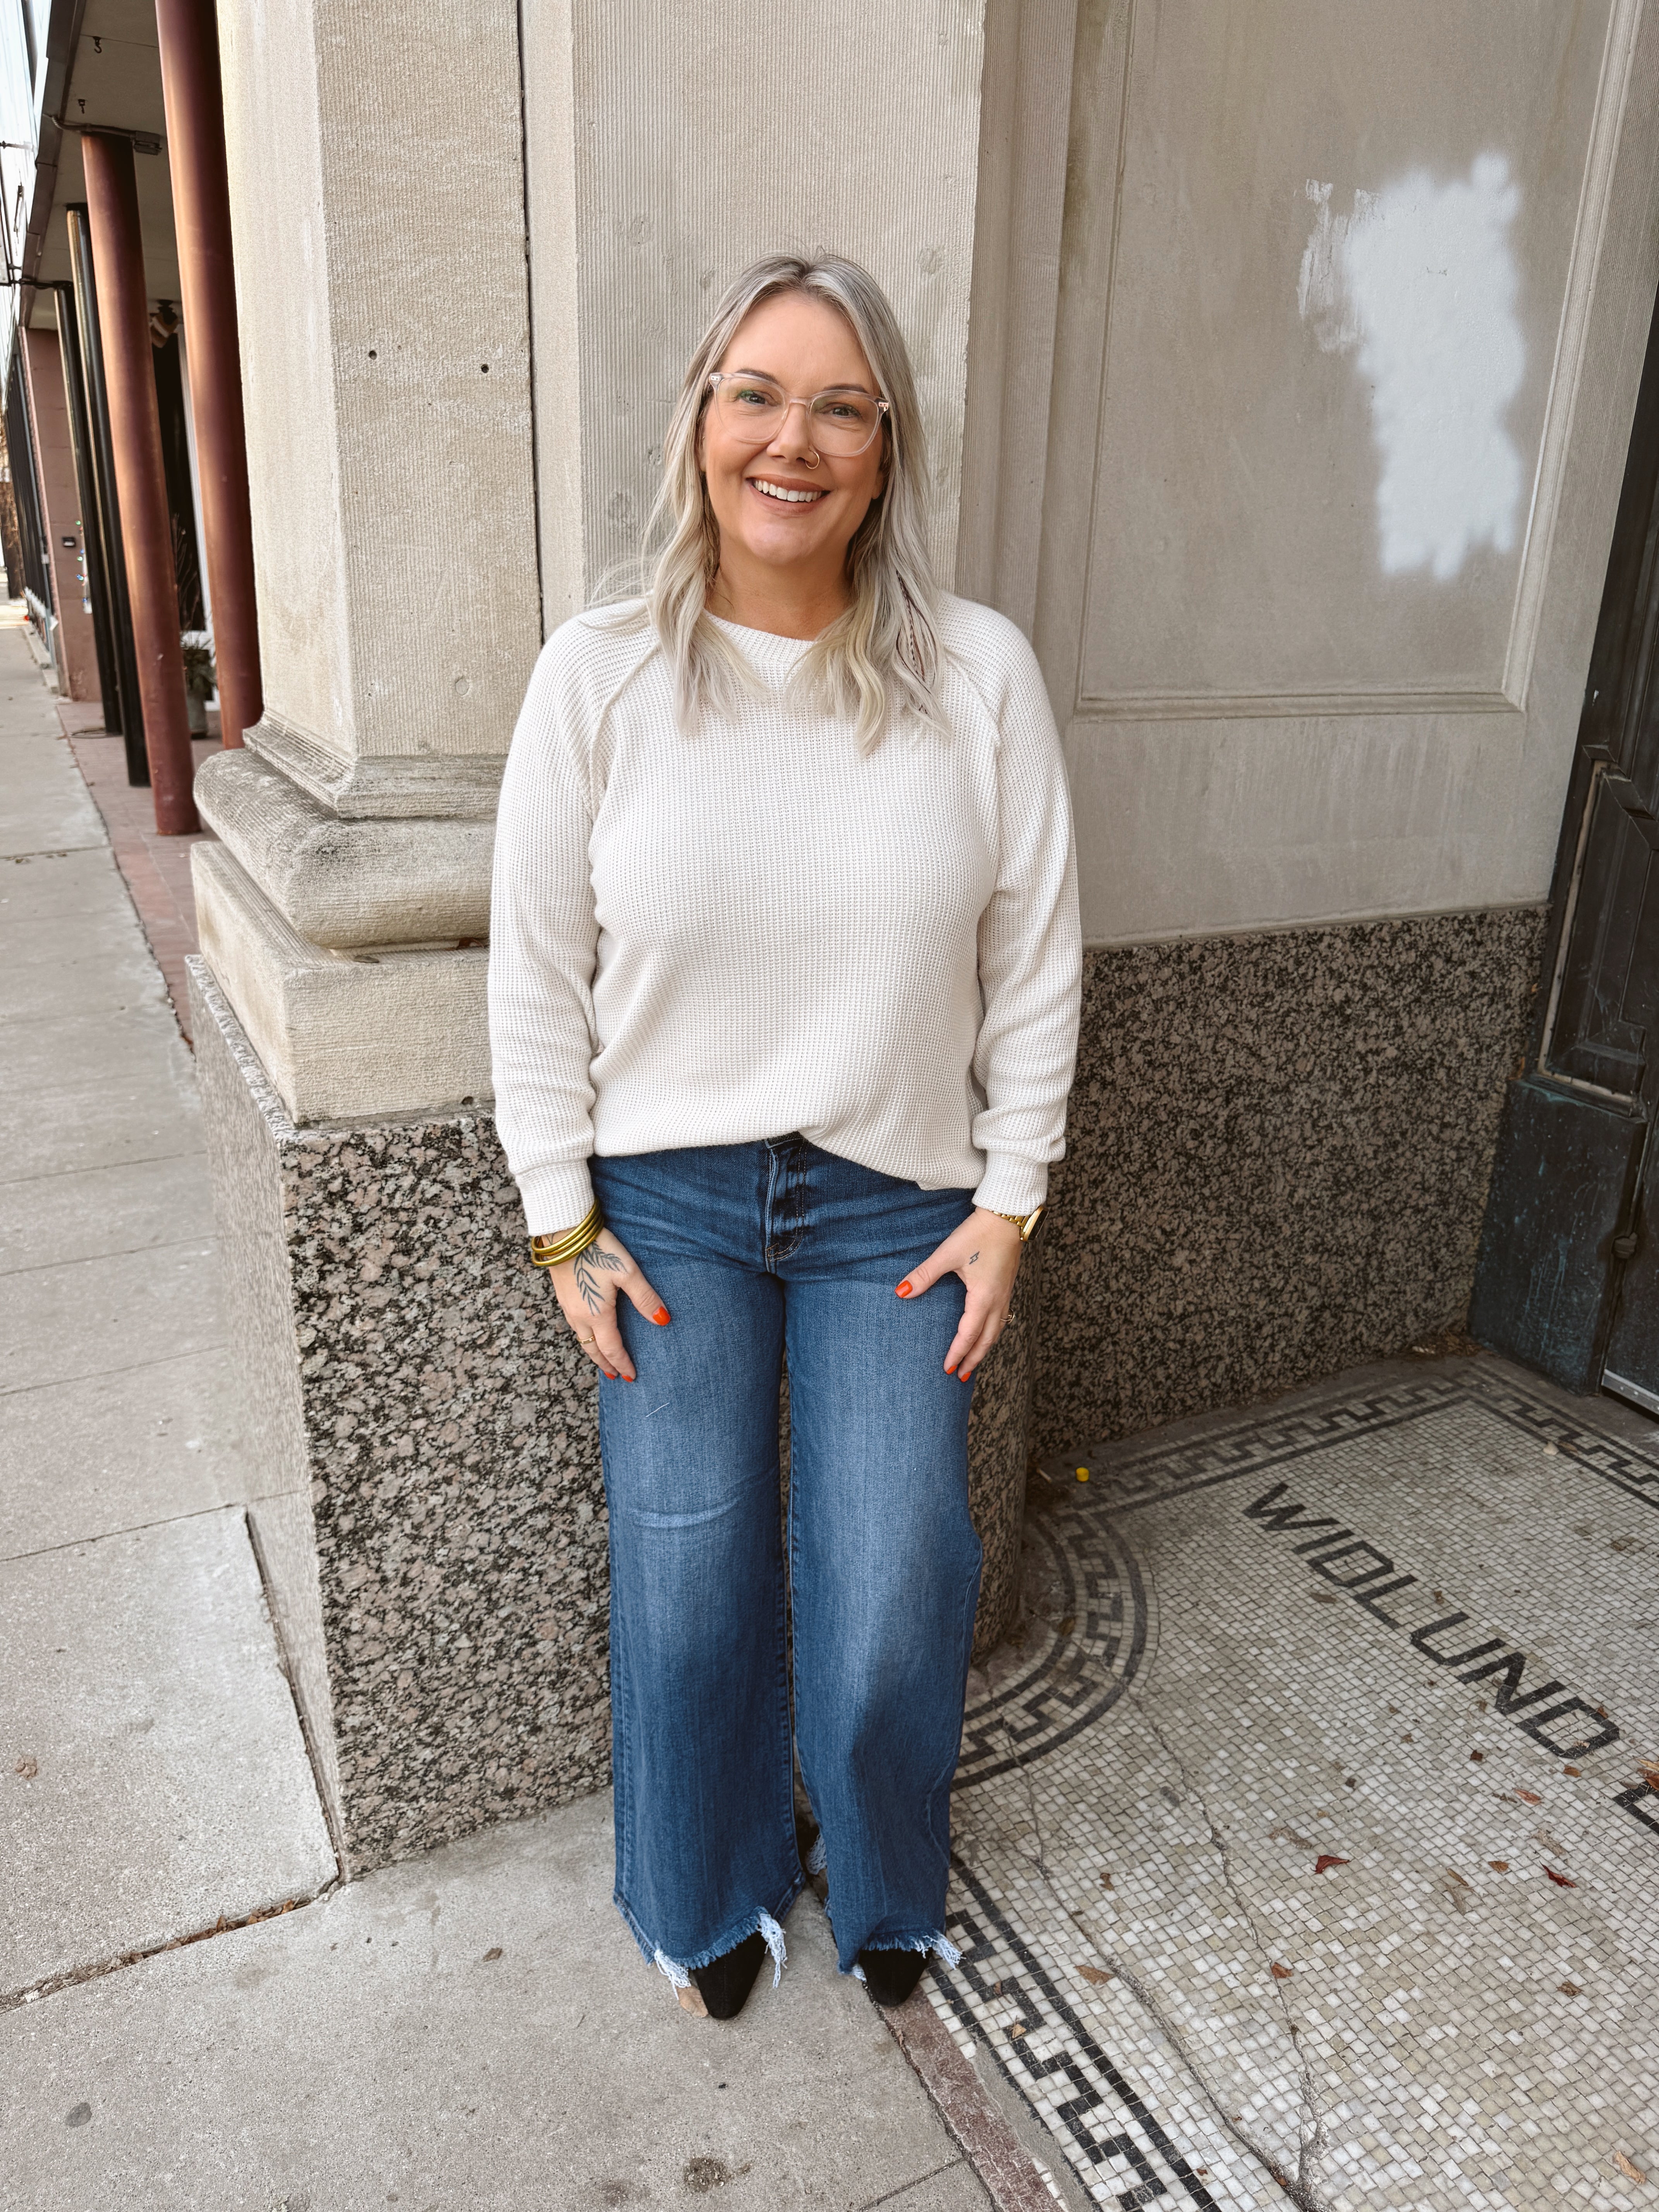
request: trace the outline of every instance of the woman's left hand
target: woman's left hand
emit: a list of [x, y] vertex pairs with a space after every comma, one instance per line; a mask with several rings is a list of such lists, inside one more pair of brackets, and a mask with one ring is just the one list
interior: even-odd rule
[[1019, 1225], [996, 1213], [978, 1208], [896, 1287], [899, 1297], [919, 1296], [949, 1273], [958, 1275], [968, 1289], [963, 1314], [945, 1363], [945, 1370], [966, 1382], [995, 1344], [1006, 1323], [1023, 1249]]

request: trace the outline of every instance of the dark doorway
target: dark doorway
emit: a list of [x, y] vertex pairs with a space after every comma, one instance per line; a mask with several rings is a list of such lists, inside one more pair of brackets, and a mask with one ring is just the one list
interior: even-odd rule
[[1603, 1387], [1659, 1415], [1659, 1150], [1648, 1142], [1659, 1105], [1659, 315], [1650, 337], [1558, 854], [1539, 1013], [1526, 1070], [1510, 1087], [1481, 1244], [1469, 1327], [1476, 1338], [1582, 1393]]
[[[162, 301], [152, 322], [153, 360], [166, 481], [171, 519], [175, 578], [181, 631], [205, 630], [206, 623], [194, 510], [187, 422], [176, 316], [171, 302]], [[170, 319], [176, 328], [162, 343], [155, 343]]]

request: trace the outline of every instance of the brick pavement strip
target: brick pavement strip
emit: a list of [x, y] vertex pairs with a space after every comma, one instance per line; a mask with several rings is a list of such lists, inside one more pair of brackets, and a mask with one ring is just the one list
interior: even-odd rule
[[[164, 838], [155, 830], [152, 791], [127, 782], [123, 740], [103, 733], [100, 709], [78, 702], [54, 702], [72, 753], [109, 835], [112, 849], [163, 977], [182, 1032], [189, 1042], [189, 1007], [184, 960], [198, 949], [191, 867], [191, 848], [212, 833]], [[214, 738], [196, 739], [193, 748], [197, 767], [219, 748]], [[88, 724], [88, 715], [100, 715], [96, 724]]]
[[999, 2111], [923, 1990], [920, 1989], [904, 2004], [884, 2011], [884, 2021], [944, 2119], [950, 2132], [971, 2162], [1001, 2212], [1053, 2212], [1055, 2200], [1002, 2113]]

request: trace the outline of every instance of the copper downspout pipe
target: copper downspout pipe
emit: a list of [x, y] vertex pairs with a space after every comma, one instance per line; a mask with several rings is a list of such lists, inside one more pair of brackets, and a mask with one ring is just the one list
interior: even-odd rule
[[157, 0], [156, 9], [184, 318], [223, 744], [237, 747], [262, 715], [262, 688], [218, 42], [214, 0]]
[[193, 758], [188, 726], [171, 527], [153, 366], [133, 155], [131, 141], [87, 131], [82, 142], [113, 455], [139, 688], [158, 832], [187, 836], [200, 828], [192, 798]]

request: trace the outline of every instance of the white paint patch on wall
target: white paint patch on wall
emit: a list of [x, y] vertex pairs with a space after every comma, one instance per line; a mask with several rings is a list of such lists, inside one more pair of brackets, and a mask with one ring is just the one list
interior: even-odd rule
[[1349, 216], [1333, 213], [1331, 184], [1310, 180], [1304, 190], [1319, 213], [1301, 261], [1297, 307], [1323, 351], [1351, 353], [1370, 390], [1371, 418], [1382, 462], [1376, 495], [1381, 565], [1388, 574], [1428, 568], [1438, 581], [1455, 578], [1472, 550], [1484, 544], [1508, 554], [1516, 545], [1523, 490], [1522, 460], [1503, 419], [1522, 380], [1526, 349], [1516, 312], [1519, 276], [1510, 235], [1522, 197], [1504, 156], [1490, 152], [1475, 158], [1467, 179], [1437, 184], [1425, 171], [1413, 171], [1376, 193], [1356, 191]]

